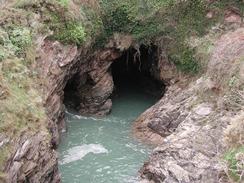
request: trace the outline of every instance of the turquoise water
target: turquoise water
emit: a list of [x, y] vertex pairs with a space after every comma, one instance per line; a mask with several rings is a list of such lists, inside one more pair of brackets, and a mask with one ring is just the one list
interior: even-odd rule
[[135, 183], [138, 171], [143, 164], [151, 150], [150, 147], [136, 141], [131, 134], [131, 127], [133, 120], [137, 118], [141, 113], [154, 104], [156, 99], [151, 97], [132, 87], [132, 89], [128, 87], [120, 90], [116, 97], [113, 98], [113, 108], [112, 113], [108, 116], [103, 118], [83, 117], [70, 112], [66, 112], [66, 120], [68, 128], [68, 132], [63, 135], [61, 143], [58, 150], [59, 152], [59, 167], [61, 174], [63, 183]]

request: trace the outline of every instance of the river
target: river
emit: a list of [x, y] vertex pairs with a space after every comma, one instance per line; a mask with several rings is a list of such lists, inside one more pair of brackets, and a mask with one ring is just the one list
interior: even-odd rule
[[152, 148], [135, 140], [132, 136], [131, 131], [132, 122], [144, 111], [156, 102], [156, 98], [149, 95], [133, 85], [126, 85], [126, 87], [119, 88], [118, 92], [113, 98], [113, 108], [111, 114], [106, 117], [102, 118], [86, 117], [77, 115], [75, 112], [66, 112], [66, 120], [68, 131], [64, 133], [58, 150], [59, 152], [59, 167], [61, 174], [63, 183], [135, 183], [138, 171], [148, 157], [149, 153], [151, 152]]

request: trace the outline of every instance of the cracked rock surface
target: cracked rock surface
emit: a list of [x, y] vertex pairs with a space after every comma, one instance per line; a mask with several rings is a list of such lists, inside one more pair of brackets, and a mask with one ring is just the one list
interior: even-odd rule
[[[153, 106], [140, 116], [135, 122], [133, 131], [136, 137], [141, 139], [158, 145], [153, 151], [152, 155], [140, 170], [141, 183], [207, 183], [227, 182], [224, 176], [224, 166], [221, 160], [221, 156], [225, 148], [223, 141], [224, 137], [224, 131], [233, 117], [238, 113], [227, 110], [224, 98], [228, 98], [229, 94], [219, 78], [226, 78], [231, 70], [238, 69], [240, 76], [243, 69], [241, 62], [235, 61], [244, 57], [244, 29], [240, 28], [235, 31], [225, 34], [216, 43], [214, 51], [209, 63], [206, 75], [191, 83], [185, 88], [180, 87], [176, 84], [170, 86], [165, 95], [157, 104]], [[205, 94], [210, 98], [214, 98], [214, 100], [205, 100]], [[243, 76], [242, 78], [240, 83], [243, 83]]]

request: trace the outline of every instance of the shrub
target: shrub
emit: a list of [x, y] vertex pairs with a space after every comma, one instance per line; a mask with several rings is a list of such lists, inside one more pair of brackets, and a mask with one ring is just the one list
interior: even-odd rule
[[9, 36], [10, 40], [12, 43], [16, 48], [15, 52], [18, 54], [23, 52], [27, 46], [29, 46], [32, 42], [32, 38], [30, 30], [24, 27], [16, 27], [12, 28], [9, 32]]
[[86, 31], [86, 36], [89, 37], [93, 38], [93, 39], [97, 36], [102, 32], [104, 27], [103, 26], [103, 22], [99, 12], [98, 11], [98, 10], [92, 8], [87, 6], [83, 5], [80, 9], [81, 14], [84, 14], [85, 16], [84, 26]]
[[213, 22], [206, 18], [207, 7], [205, 1], [201, 0], [191, 1], [182, 1], [168, 0], [164, 1], [156, 0], [148, 1], [150, 0], [130, 1], [127, 0], [123, 1], [113, 0], [112, 2], [107, 0], [101, 0], [101, 6], [104, 10], [103, 22], [104, 26], [104, 33], [98, 40], [103, 43], [112, 35], [116, 32], [132, 35], [135, 41], [140, 44], [147, 44], [154, 41], [159, 37], [166, 37], [171, 43], [162, 45], [167, 49], [170, 60], [176, 65], [179, 70], [186, 73], [195, 74], [200, 70], [200, 66], [194, 56], [195, 50], [188, 47], [185, 40], [191, 35], [201, 35], [205, 33], [208, 28]]
[[54, 35], [54, 39], [55, 38], [60, 41], [64, 43], [75, 43], [80, 46], [85, 40], [86, 34], [84, 28], [81, 24], [74, 22], [69, 22], [65, 24], [65, 27], [63, 27], [57, 30], [56, 31]]
[[66, 17], [57, 12], [53, 13], [51, 13], [51, 22], [48, 23], [48, 25], [50, 28], [50, 29], [54, 31], [53, 38], [62, 42], [66, 44], [73, 43], [77, 44], [79, 47], [85, 41], [86, 35], [85, 29], [82, 23], [77, 20], [66, 20]]
[[185, 73], [195, 74], [199, 72], [200, 66], [198, 62], [197, 62], [194, 56], [195, 54], [195, 50], [191, 48], [182, 46], [180, 49], [173, 53], [170, 53], [169, 58], [169, 60], [173, 62], [179, 70]]

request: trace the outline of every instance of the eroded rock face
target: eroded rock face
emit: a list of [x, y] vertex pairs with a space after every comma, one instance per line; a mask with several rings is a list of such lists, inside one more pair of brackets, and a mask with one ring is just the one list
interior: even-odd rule
[[240, 24], [242, 22], [242, 18], [238, 10], [239, 9], [228, 9], [230, 10], [226, 10], [225, 15], [225, 21], [228, 23], [235, 23]]
[[[53, 41], [43, 38], [39, 38], [37, 51], [39, 56], [36, 61], [34, 67], [38, 74], [42, 82], [40, 85], [41, 91], [43, 95], [43, 103], [45, 107], [47, 116], [46, 122], [48, 129], [40, 129], [40, 131], [34, 134], [28, 133], [23, 133], [19, 138], [15, 139], [13, 152], [6, 165], [4, 172], [6, 172], [6, 178], [5, 182], [9, 183], [18, 182], [47, 183], [55, 183], [60, 182], [60, 176], [58, 170], [58, 165], [56, 148], [59, 142], [59, 137], [60, 131], [65, 129], [64, 112], [65, 108], [63, 103], [64, 95], [64, 89], [69, 79], [73, 77], [77, 73], [80, 77], [77, 87], [81, 97], [80, 99], [80, 103], [84, 104], [84, 114], [103, 115], [109, 112], [112, 106], [112, 102], [109, 98], [113, 90], [113, 80], [109, 68], [113, 60], [117, 58], [121, 54], [117, 51], [106, 49], [108, 50], [97, 52], [91, 56], [87, 58], [87, 53], [85, 48], [79, 49], [74, 45], [63, 45], [57, 41]], [[1, 136], [0, 139], [2, 143], [10, 141]], [[87, 88], [87, 92], [84, 92], [84, 88]]]
[[[228, 124], [224, 117], [223, 119], [224, 113], [219, 113], [217, 116], [214, 106], [210, 103], [203, 103], [197, 104], [200, 99], [195, 94], [197, 87], [203, 84], [202, 82], [197, 85], [192, 85], [186, 90], [179, 90], [175, 92], [169, 89], [172, 97], [166, 96], [167, 99], [161, 100], [158, 108], [153, 108], [153, 114], [158, 116], [152, 117], [151, 115], [151, 120], [146, 124], [149, 129], [165, 138], [161, 140], [161, 145], [154, 150], [148, 161], [141, 170], [142, 179], [154, 182], [165, 182], [169, 183], [178, 182], [214, 182], [219, 179], [218, 175], [222, 170], [218, 164], [218, 160], [216, 156], [220, 153], [223, 147], [220, 144], [219, 140], [222, 136], [223, 127]], [[192, 106], [195, 102], [197, 106]], [[154, 122], [155, 119], [159, 121]]]
[[52, 143], [55, 147], [59, 142], [59, 132], [64, 126], [63, 117], [64, 119], [64, 111], [63, 98], [64, 94], [63, 90], [67, 82], [80, 68], [79, 66], [81, 61], [80, 60], [81, 51], [74, 45], [69, 45], [65, 46], [60, 43], [56, 41], [55, 42], [43, 39], [40, 44], [39, 53], [40, 57], [37, 60], [37, 65], [36, 67], [40, 77], [43, 82], [43, 86], [44, 104], [46, 108], [47, 114], [49, 118], [49, 129], [52, 134]]
[[[226, 81], [230, 80], [234, 73], [239, 79], [239, 84], [243, 83], [243, 78], [241, 72], [244, 66], [240, 60], [244, 55], [244, 29], [240, 28], [237, 30], [223, 35], [217, 42], [212, 56], [209, 63], [207, 74], [183, 88], [177, 83], [169, 87], [164, 97], [155, 105], [149, 109], [136, 120], [134, 127], [134, 132], [136, 136], [150, 142], [155, 142], [160, 144], [153, 152], [149, 159], [140, 171], [141, 179], [141, 183], [176, 183], [180, 182], [189, 183], [201, 183], [206, 182], [210, 183], [221, 182], [227, 182], [224, 178], [224, 167], [219, 159], [225, 148], [223, 143], [224, 135], [223, 133], [230, 120], [237, 113], [232, 113], [231, 110], [227, 110], [221, 103], [224, 94], [226, 97], [228, 94], [224, 87], [226, 87]], [[242, 110], [237, 108], [235, 110]]]
[[78, 50], [76, 46], [69, 45], [65, 46], [57, 42], [50, 41], [44, 38], [39, 38], [38, 43], [37, 52], [39, 57], [36, 59], [35, 68], [40, 78], [38, 82], [43, 81], [40, 84], [41, 92], [43, 95], [43, 104], [46, 110], [47, 119], [42, 119], [44, 124], [37, 133], [33, 134], [29, 131], [23, 132], [17, 139], [12, 139], [14, 146], [11, 150], [12, 152], [6, 164], [4, 172], [6, 172], [6, 183], [21, 182], [46, 183], [55, 183], [60, 182], [60, 176], [58, 170], [57, 152], [54, 150], [59, 142], [59, 132], [64, 126], [64, 116], [63, 93], [63, 89], [67, 81], [74, 73], [78, 71], [78, 67], [76, 67], [79, 61], [78, 57], [80, 56], [82, 50]]
[[64, 115], [64, 106], [63, 102], [64, 96], [64, 89], [69, 79], [70, 79], [76, 74], [77, 85], [76, 88], [78, 99], [80, 103], [79, 110], [81, 114], [88, 115], [96, 115], [101, 116], [110, 112], [112, 106], [112, 102], [109, 98], [112, 93], [114, 85], [112, 76], [109, 70], [112, 61], [120, 56], [120, 52], [112, 49], [108, 49], [94, 53], [89, 56], [85, 48], [79, 49], [74, 45], [63, 45], [56, 41], [44, 40], [40, 45], [39, 54], [40, 56], [37, 62], [37, 67], [40, 76], [44, 82], [43, 85], [43, 90], [46, 108], [49, 119], [49, 128], [52, 134], [53, 139], [52, 142], [55, 147], [59, 142], [59, 132], [65, 128]]
[[14, 150], [13, 157], [11, 157], [7, 163], [5, 172], [7, 172], [7, 176], [5, 181], [9, 183], [20, 182], [46, 183], [55, 183], [60, 182], [60, 178], [58, 170], [57, 155], [55, 151], [51, 149], [49, 140], [49, 134], [43, 131], [36, 134], [33, 134], [30, 138], [28, 135], [22, 136], [16, 144], [16, 146]]
[[[95, 53], [95, 56], [89, 62], [89, 70], [86, 75], [86, 81], [78, 87], [78, 95], [80, 96], [81, 102], [79, 111], [82, 114], [88, 115], [103, 116], [107, 114], [111, 111], [112, 106], [112, 102], [110, 97], [114, 89], [114, 84], [110, 68], [111, 65], [114, 60], [121, 56], [121, 52], [111, 49], [106, 50]], [[81, 77], [85, 77], [82, 74]]]

